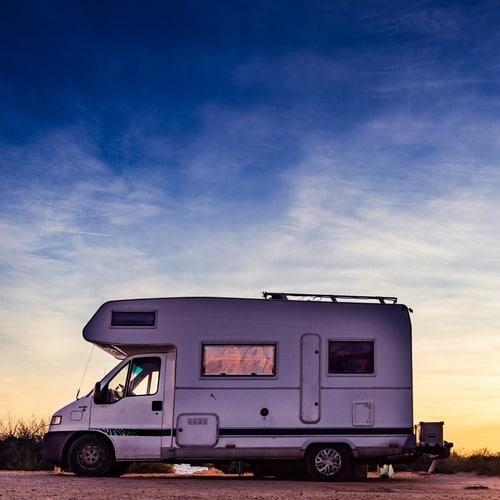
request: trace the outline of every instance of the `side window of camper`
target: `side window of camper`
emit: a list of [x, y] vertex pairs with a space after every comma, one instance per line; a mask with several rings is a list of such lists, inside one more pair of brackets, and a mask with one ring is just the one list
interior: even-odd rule
[[202, 359], [201, 376], [257, 376], [255, 377], [268, 376], [276, 376], [276, 344], [202, 344]]
[[374, 374], [374, 340], [329, 340], [329, 350], [328, 369], [330, 374]]
[[151, 395], [156, 393], [158, 389], [159, 376], [160, 370], [160, 359], [155, 357], [149, 358], [140, 358], [136, 359], [132, 362], [130, 376], [127, 391], [127, 396], [134, 396]]

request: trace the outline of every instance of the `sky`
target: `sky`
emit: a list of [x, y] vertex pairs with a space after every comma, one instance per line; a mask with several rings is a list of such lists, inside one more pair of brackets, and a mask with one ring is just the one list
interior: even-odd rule
[[262, 291], [396, 296], [412, 309], [414, 360], [414, 421], [444, 421], [445, 438], [459, 450], [500, 450], [500, 362], [500, 265], [500, 7], [497, 1], [462, 1], [184, 0], [180, 1], [6, 0], [0, 3], [0, 272], [0, 416], [46, 417], [92, 387], [117, 361], [83, 340], [81, 330], [100, 304], [110, 299], [193, 295], [259, 297]]

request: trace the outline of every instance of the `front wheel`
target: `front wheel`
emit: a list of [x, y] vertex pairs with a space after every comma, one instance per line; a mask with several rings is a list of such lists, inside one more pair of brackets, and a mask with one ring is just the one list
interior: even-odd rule
[[104, 438], [97, 435], [84, 435], [77, 439], [71, 446], [69, 450], [69, 464], [72, 471], [76, 474], [82, 476], [106, 476], [111, 472], [115, 463], [114, 457], [110, 446]]
[[306, 464], [309, 475], [312, 479], [322, 481], [338, 481], [347, 478], [350, 467], [350, 458], [348, 450], [345, 447], [337, 445], [323, 445], [313, 447], [308, 453], [306, 457]]

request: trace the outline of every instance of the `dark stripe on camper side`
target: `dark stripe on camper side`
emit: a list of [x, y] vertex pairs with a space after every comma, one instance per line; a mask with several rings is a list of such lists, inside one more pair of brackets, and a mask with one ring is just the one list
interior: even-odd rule
[[400, 435], [413, 434], [413, 427], [406, 428], [317, 428], [223, 428], [219, 429], [219, 436], [252, 436], [256, 437], [261, 436], [319, 436], [335, 436], [374, 435]]
[[150, 437], [154, 437], [171, 436], [172, 434], [170, 429], [161, 430], [163, 429], [142, 429], [120, 428], [96, 428], [90, 430], [94, 430], [102, 432], [109, 436], [133, 436]]
[[[357, 436], [362, 435], [366, 436], [379, 435], [404, 435], [413, 434], [413, 428], [407, 428], [303, 428], [223, 428], [219, 429], [219, 436], [224, 437], [233, 436], [257, 437], [274, 436], [278, 436], [282, 437], [289, 436]], [[110, 436], [165, 437], [171, 436], [176, 437], [176, 429], [147, 429], [100, 428], [93, 429], [104, 433]]]

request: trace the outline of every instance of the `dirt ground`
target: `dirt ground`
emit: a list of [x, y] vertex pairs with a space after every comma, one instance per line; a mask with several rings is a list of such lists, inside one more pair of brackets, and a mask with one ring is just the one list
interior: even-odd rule
[[462, 473], [453, 475], [412, 473], [396, 473], [392, 479], [381, 479], [375, 474], [370, 473], [368, 479], [357, 482], [327, 483], [304, 481], [289, 481], [270, 479], [256, 479], [251, 475], [239, 476], [210, 474], [198, 474], [187, 476], [171, 474], [127, 474], [119, 478], [81, 478], [70, 473], [7, 471], [0, 471], [0, 499], [59, 499], [72, 500], [90, 498], [95, 499], [212, 499], [279, 499], [284, 500], [303, 499], [388, 499], [469, 499], [496, 500], [500, 498], [500, 477], [485, 477]]

